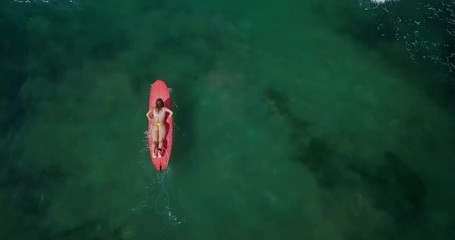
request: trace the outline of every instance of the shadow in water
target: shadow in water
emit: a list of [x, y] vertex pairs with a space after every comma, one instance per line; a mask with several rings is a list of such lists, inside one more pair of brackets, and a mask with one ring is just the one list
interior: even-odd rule
[[386, 151], [384, 154], [384, 163], [373, 169], [371, 166], [351, 165], [350, 169], [360, 177], [364, 189], [372, 199], [374, 199], [377, 207], [387, 212], [396, 221], [405, 225], [416, 223], [424, 219], [425, 211], [425, 200], [427, 193], [424, 183], [419, 175], [408, 166], [394, 153]]
[[[311, 136], [310, 125], [305, 121], [296, 117], [288, 106], [289, 101], [285, 94], [273, 89], [266, 89], [264, 93], [271, 113], [282, 117], [292, 123], [290, 138], [291, 145], [290, 147], [291, 157], [305, 166], [314, 177], [318, 184], [332, 197], [341, 197], [347, 193], [358, 194], [373, 202], [374, 207], [384, 212], [392, 219], [394, 227], [383, 236], [395, 236], [403, 240], [417, 230], [424, 235], [428, 232], [425, 223], [426, 208], [425, 199], [427, 194], [426, 187], [422, 179], [416, 172], [394, 153], [385, 151], [383, 156], [377, 156], [383, 159], [383, 163], [377, 166], [370, 162], [356, 156], [355, 152], [344, 153], [329, 139], [316, 136]], [[344, 210], [347, 215], [349, 210]], [[330, 207], [336, 208], [336, 204]], [[342, 195], [337, 194], [341, 191]]]

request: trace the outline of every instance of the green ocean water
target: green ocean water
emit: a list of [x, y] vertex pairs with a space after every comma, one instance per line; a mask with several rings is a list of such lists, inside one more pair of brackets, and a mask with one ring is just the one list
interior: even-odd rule
[[[0, 239], [313, 239], [328, 240], [369, 239], [455, 239], [454, 179], [455, 139], [455, 94], [453, 68], [455, 5], [449, 1], [389, 1], [383, 4], [366, 1], [184, 1], [77, 1], [3, 1], [0, 5]], [[146, 143], [146, 116], [150, 83], [163, 78], [171, 88], [175, 123], [174, 144], [169, 170], [160, 174], [152, 167]]]

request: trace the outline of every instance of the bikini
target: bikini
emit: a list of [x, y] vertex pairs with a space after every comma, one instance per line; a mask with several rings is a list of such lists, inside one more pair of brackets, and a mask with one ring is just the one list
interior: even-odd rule
[[[155, 119], [157, 119], [158, 116], [164, 116], [165, 112], [163, 109], [160, 113], [156, 113], [154, 109], [153, 111], [153, 114]], [[160, 122], [155, 122], [155, 125], [158, 127], [162, 125], [164, 123]]]

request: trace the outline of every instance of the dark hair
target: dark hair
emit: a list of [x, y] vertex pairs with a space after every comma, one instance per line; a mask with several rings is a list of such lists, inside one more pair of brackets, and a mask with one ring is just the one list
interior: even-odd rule
[[164, 107], [164, 103], [162, 99], [160, 98], [158, 98], [155, 103], [155, 106], [158, 111], [159, 111]]

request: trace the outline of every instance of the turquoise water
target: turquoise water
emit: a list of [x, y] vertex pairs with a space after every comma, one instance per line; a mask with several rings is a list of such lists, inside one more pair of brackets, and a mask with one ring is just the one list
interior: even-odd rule
[[[366, 1], [234, 1], [218, 2], [197, 0], [189, 1], [37, 1], [3, 1], [0, 10], [0, 75], [1, 79], [0, 156], [0, 239], [337, 239], [454, 239], [454, 187], [455, 132], [453, 72], [453, 2], [389, 1], [383, 4]], [[149, 86], [156, 79], [163, 79], [171, 86], [175, 119], [174, 146], [169, 171], [157, 173], [151, 164], [145, 137]]]

